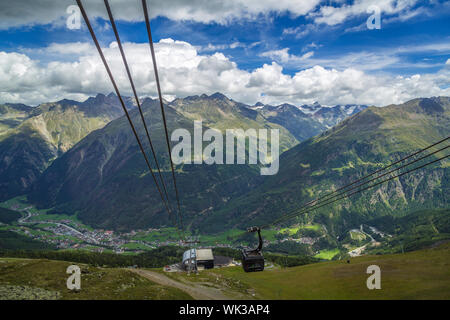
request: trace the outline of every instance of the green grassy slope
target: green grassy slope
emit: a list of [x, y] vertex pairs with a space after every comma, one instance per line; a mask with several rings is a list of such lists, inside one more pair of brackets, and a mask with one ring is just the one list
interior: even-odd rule
[[[198, 277], [190, 278], [183, 274], [166, 274], [179, 281], [200, 281], [211, 283], [229, 293], [233, 291], [248, 294], [257, 299], [444, 299], [450, 299], [450, 242], [433, 248], [400, 254], [366, 256], [350, 259], [350, 263], [343, 261], [324, 262], [289, 268], [275, 267], [259, 273], [245, 273], [241, 267], [233, 267], [202, 271]], [[0, 258], [0, 299], [9, 298], [108, 299], [190, 299], [188, 295], [178, 290], [157, 285], [124, 269], [100, 268], [77, 263], [82, 269], [80, 293], [66, 290], [66, 269], [72, 262], [32, 259]], [[378, 265], [381, 270], [381, 290], [367, 290], [366, 281], [369, 276], [366, 271], [369, 265]]]
[[371, 225], [390, 234], [391, 236], [380, 237], [372, 232], [372, 236], [378, 241], [381, 241], [382, 245], [381, 248], [375, 247], [369, 251], [375, 253], [400, 252], [417, 250], [431, 245], [440, 241], [450, 239], [450, 209], [439, 209], [434, 210], [420, 210], [402, 217], [384, 216], [370, 221]]
[[0, 201], [8, 199], [25, 192], [37, 178], [45, 169], [50, 161], [56, 156], [56, 151], [54, 147], [50, 145], [44, 140], [38, 136], [36, 136], [34, 131], [23, 128], [24, 130], [10, 135], [0, 142]]
[[125, 269], [98, 268], [86, 265], [78, 264], [81, 270], [81, 290], [77, 292], [66, 289], [66, 281], [69, 276], [66, 272], [67, 267], [73, 263], [60, 261], [4, 258], [0, 262], [0, 300], [5, 299], [62, 299], [67, 300], [86, 299], [90, 300], [101, 299], [158, 299], [177, 300], [192, 299], [189, 295], [175, 288], [158, 285]]
[[[219, 274], [235, 282], [239, 282], [255, 290], [257, 298], [264, 299], [450, 299], [450, 242], [433, 249], [429, 249], [400, 254], [376, 256], [364, 256], [356, 258], [352, 258], [349, 264], [345, 261], [322, 262], [298, 267], [269, 270], [257, 273], [246, 273], [239, 267], [218, 269], [210, 272]], [[366, 281], [369, 276], [366, 272], [369, 265], [378, 265], [381, 270], [381, 290], [367, 290]]]
[[2, 223], [9, 224], [20, 219], [21, 215], [22, 214], [18, 212], [13, 210], [10, 210], [6, 208], [0, 207], [0, 222]]
[[25, 250], [36, 250], [53, 249], [55, 248], [51, 245], [40, 241], [34, 240], [30, 238], [12, 231], [0, 230], [0, 249], [5, 250], [18, 250], [16, 249]]

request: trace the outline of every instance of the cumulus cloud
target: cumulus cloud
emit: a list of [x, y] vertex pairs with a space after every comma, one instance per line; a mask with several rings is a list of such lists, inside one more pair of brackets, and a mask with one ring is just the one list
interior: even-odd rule
[[273, 50], [261, 53], [261, 57], [267, 57], [283, 65], [293, 68], [309, 68], [318, 65], [339, 70], [343, 70], [354, 67], [364, 71], [379, 70], [394, 64], [398, 64], [400, 60], [394, 52], [368, 52], [364, 51], [358, 52], [351, 52], [344, 55], [325, 58], [314, 58], [314, 51], [309, 51], [301, 55], [289, 54], [289, 48], [285, 48], [280, 50]]
[[[225, 24], [235, 19], [256, 19], [259, 15], [274, 12], [280, 13], [287, 12], [294, 16], [305, 15], [316, 7], [320, 0], [192, 0], [148, 0], [149, 13], [151, 17], [163, 16], [173, 20], [191, 20], [204, 23], [215, 22]], [[68, 6], [74, 5], [74, 0], [37, 0], [33, 1], [25, 0], [15, 0], [13, 1], [0, 1], [0, 28], [5, 29], [11, 27], [39, 24], [62, 23], [69, 16], [66, 12]], [[143, 21], [143, 16], [141, 0], [111, 0], [110, 2], [116, 18], [128, 21]], [[89, 15], [106, 18], [107, 16], [103, 1], [85, 1], [83, 3]]]
[[[182, 97], [205, 93], [209, 94], [219, 91], [238, 101], [251, 104], [259, 101], [272, 104], [287, 103], [300, 104], [318, 101], [325, 104], [361, 103], [381, 106], [393, 103], [400, 103], [415, 97], [425, 97], [441, 95], [450, 95], [450, 69], [446, 63], [438, 73], [416, 75], [409, 77], [377, 76], [368, 74], [362, 70], [350, 67], [340, 70], [317, 65], [307, 68], [292, 75], [285, 73], [282, 66], [275, 61], [254, 70], [242, 70], [229, 58], [218, 52], [211, 54], [201, 54], [196, 47], [187, 42], [163, 38], [155, 47], [163, 92], [166, 98]], [[79, 55], [74, 61], [57, 60], [44, 64], [30, 58], [28, 54], [0, 52], [0, 102], [16, 102], [35, 104], [66, 98], [80, 100], [100, 92], [107, 93], [112, 92], [112, 87], [97, 52], [89, 44], [77, 43], [53, 44], [46, 48], [39, 50], [65, 53], [76, 51], [76, 47], [80, 48]], [[156, 87], [148, 44], [134, 43], [123, 43], [139, 95], [157, 97]], [[123, 94], [131, 95], [131, 90], [116, 43], [114, 42], [103, 50]], [[313, 54], [308, 52], [299, 57], [306, 59]], [[289, 54], [285, 49], [280, 55], [287, 53], [289, 60]]]
[[[259, 71], [259, 79], [267, 79], [268, 81], [258, 81], [259, 88], [269, 96], [269, 100], [285, 100], [309, 103], [316, 101], [327, 104], [346, 103], [358, 103], [381, 106], [393, 103], [400, 103], [416, 97], [426, 97], [438, 95], [450, 95], [450, 88], [442, 89], [450, 78], [450, 72], [444, 69], [436, 74], [416, 75], [409, 77], [396, 77], [368, 75], [362, 71], [350, 68], [340, 71], [333, 69], [326, 69], [320, 66], [316, 66], [299, 72], [292, 77], [280, 77], [276, 82], [273, 73], [274, 68], [280, 70], [275, 63], [271, 65], [264, 65]], [[264, 72], [272, 74], [271, 78], [263, 77]], [[273, 98], [278, 96], [278, 99]]]
[[[87, 44], [84, 48], [85, 52], [74, 61], [55, 61], [42, 65], [36, 60], [32, 60], [27, 54], [0, 52], [0, 102], [24, 102], [34, 104], [64, 97], [70, 97], [84, 95], [84, 97], [101, 92], [112, 92], [112, 87], [96, 50]], [[161, 84], [167, 96], [185, 96], [197, 93], [212, 93], [216, 91], [236, 92], [245, 85], [248, 73], [239, 69], [236, 64], [228, 59], [221, 53], [216, 53], [209, 55], [200, 55], [195, 47], [186, 42], [169, 39], [163, 39], [155, 45], [161, 79]], [[147, 44], [123, 43], [138, 91], [142, 95], [156, 96], [156, 87], [149, 48]], [[131, 94], [130, 87], [116, 43], [114, 42], [103, 50], [105, 55], [123, 94]], [[58, 50], [65, 53], [70, 52], [80, 43], [67, 43], [69, 44], [52, 45], [44, 49], [36, 49], [41, 52]]]
[[312, 12], [308, 15], [313, 19], [315, 23], [323, 23], [331, 26], [339, 24], [351, 18], [359, 16], [363, 14], [368, 15], [367, 9], [374, 5], [379, 8], [382, 14], [391, 15], [402, 14], [403, 21], [418, 15], [413, 13], [413, 7], [420, 1], [416, 0], [356, 0], [351, 4], [343, 4], [340, 6], [323, 6], [316, 12]]
[[242, 43], [238, 41], [236, 41], [229, 44], [228, 43], [224, 44], [218, 44], [214, 45], [210, 43], [208, 45], [204, 46], [199, 46], [197, 47], [199, 51], [204, 52], [209, 52], [225, 50], [229, 49], [244, 48], [250, 48], [260, 43], [256, 42], [248, 44]]
[[286, 28], [284, 29], [282, 33], [283, 36], [292, 36], [297, 39], [303, 38], [304, 37], [318, 30], [318, 25], [312, 24], [314, 23], [308, 23], [310, 24], [303, 25], [293, 28], [294, 27]]
[[[449, 39], [447, 38], [441, 42], [426, 44], [421, 44], [391, 48], [382, 48], [372, 51], [346, 52], [345, 54], [329, 56], [325, 58], [314, 57], [314, 51], [309, 51], [303, 54], [299, 55], [289, 53], [289, 48], [277, 50], [272, 50], [259, 54], [263, 57], [267, 57], [285, 66], [292, 68], [309, 68], [318, 65], [339, 70], [344, 70], [348, 68], [354, 68], [365, 71], [375, 71], [385, 69], [389, 67], [402, 68], [428, 68], [439, 67], [438, 64], [429, 62], [425, 63], [409, 63], [404, 59], [404, 55], [409, 54], [421, 53], [431, 55], [445, 55], [450, 53], [450, 46]], [[307, 50], [312, 47], [317, 46], [313, 42], [314, 46], [307, 46], [303, 49]]]
[[[433, 15], [437, 12], [448, 12], [450, 6], [447, 2], [431, 1], [426, 4], [435, 8], [434, 12], [418, 0], [354, 0], [349, 5], [346, 1], [304, 0], [191, 0], [148, 0], [149, 13], [151, 18], [162, 16], [177, 21], [193, 21], [203, 23], [215, 22], [221, 24], [227, 24], [242, 19], [256, 20], [265, 15], [272, 13], [282, 14], [287, 13], [293, 17], [305, 16], [313, 22], [297, 28], [285, 28], [283, 35], [293, 35], [298, 39], [316, 30], [318, 25], [323, 24], [334, 26], [361, 15], [368, 15], [367, 9], [372, 5], [379, 7], [383, 15], [383, 23], [408, 20], [421, 15]], [[76, 3], [72, 0], [15, 0], [13, 1], [0, 1], [0, 29], [6, 29], [16, 27], [49, 24], [63, 26], [69, 16], [67, 9]], [[140, 0], [110, 0], [115, 19], [129, 21], [143, 21], [142, 5]], [[101, 17], [107, 20], [107, 15], [103, 1], [96, 1], [84, 0], [84, 5], [89, 15], [93, 17]]]
[[289, 53], [289, 48], [283, 48], [285, 49], [266, 51], [268, 52], [264, 52], [260, 55], [263, 57], [267, 57], [281, 62], [287, 64], [295, 63], [304, 61], [310, 58], [314, 55], [313, 51], [306, 52], [306, 53], [300, 56], [294, 55]]

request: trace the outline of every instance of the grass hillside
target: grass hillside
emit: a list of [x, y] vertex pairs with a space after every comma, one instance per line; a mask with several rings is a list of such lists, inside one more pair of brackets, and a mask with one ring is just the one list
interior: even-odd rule
[[[255, 297], [261, 299], [450, 299], [450, 242], [436, 248], [417, 251], [401, 254], [366, 256], [351, 258], [349, 263], [344, 260], [340, 261], [324, 262], [289, 268], [276, 269], [255, 273], [244, 273], [242, 269], [237, 267], [218, 269], [210, 272], [212, 279], [216, 273], [232, 281], [254, 289]], [[367, 290], [366, 281], [370, 275], [365, 273], [369, 265], [378, 265], [381, 270], [381, 290]]]
[[377, 254], [412, 251], [424, 248], [444, 240], [450, 239], [450, 209], [438, 209], [434, 210], [420, 210], [404, 216], [399, 217], [395, 217], [388, 215], [370, 221], [370, 225], [386, 232], [391, 235], [387, 237], [381, 237], [367, 228], [372, 235], [376, 240], [381, 242], [382, 246], [376, 246], [370, 249], [370, 253], [377, 253]]
[[[185, 273], [164, 273], [161, 268], [153, 269], [165, 276], [191, 287], [202, 285], [218, 290], [231, 298], [295, 300], [313, 299], [450, 299], [450, 241], [423, 250], [404, 253], [383, 255], [370, 255], [344, 260], [314, 263], [296, 267], [282, 268], [276, 265], [267, 267], [264, 272], [246, 273], [239, 267], [229, 267], [202, 271], [197, 275], [189, 276]], [[96, 267], [76, 262], [82, 270], [80, 292], [69, 291], [66, 287], [67, 275], [64, 270], [73, 262], [36, 259], [0, 258], [0, 299], [191, 299], [189, 295], [172, 287], [160, 286], [125, 269]], [[367, 268], [372, 265], [380, 266], [381, 273], [381, 290], [369, 290], [366, 285], [368, 276]]]
[[55, 299], [74, 300], [81, 299], [85, 300], [108, 299], [157, 300], [161, 299], [170, 300], [177, 300], [192, 299], [189, 295], [175, 288], [158, 285], [125, 269], [98, 268], [86, 265], [78, 264], [81, 270], [81, 290], [77, 292], [67, 289], [66, 282], [69, 276], [66, 272], [67, 267], [73, 263], [59, 261], [5, 258], [0, 258], [0, 300], [9, 299], [24, 299], [28, 300], [41, 299]]
[[9, 224], [13, 222], [18, 220], [22, 216], [20, 212], [12, 210], [6, 208], [0, 207], [0, 222], [5, 224]]
[[54, 249], [54, 246], [47, 243], [32, 239], [26, 236], [19, 234], [15, 232], [4, 230], [0, 230], [0, 249], [3, 250], [47, 250]]

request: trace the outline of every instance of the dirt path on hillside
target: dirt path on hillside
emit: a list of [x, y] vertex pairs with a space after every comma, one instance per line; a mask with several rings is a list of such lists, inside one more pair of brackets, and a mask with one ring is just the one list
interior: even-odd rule
[[198, 300], [227, 300], [231, 299], [231, 298], [223, 294], [220, 289], [206, 287], [192, 283], [193, 284], [185, 284], [174, 280], [160, 273], [146, 270], [138, 269], [128, 269], [135, 273], [152, 281], [161, 285], [174, 287], [179, 289], [187, 293], [195, 299]]

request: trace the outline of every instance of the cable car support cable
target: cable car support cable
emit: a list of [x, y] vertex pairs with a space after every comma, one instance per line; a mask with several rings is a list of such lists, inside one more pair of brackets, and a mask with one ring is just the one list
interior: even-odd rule
[[[367, 175], [347, 185], [314, 200], [309, 202], [304, 206], [268, 224], [261, 227], [256, 227], [248, 228], [246, 232], [254, 232], [258, 230], [265, 229], [288, 220], [296, 216], [309, 211], [314, 210], [351, 196], [358, 193], [372, 188], [381, 184], [402, 176], [442, 160], [450, 156], [450, 155], [445, 156], [424, 164], [420, 166], [378, 182], [362, 189], [357, 190], [351, 193], [347, 193], [353, 190], [366, 185], [387, 175], [409, 166], [419, 161], [429, 157], [446, 149], [450, 146], [446, 146], [426, 155], [401, 166], [358, 185], [350, 189], [335, 195], [330, 198], [328, 197], [365, 179], [383, 171], [403, 161], [421, 153], [449, 139], [450, 137], [448, 137], [411, 154], [374, 172]], [[233, 237], [241, 236], [246, 233], [242, 233]], [[341, 196], [338, 200], [334, 198]], [[243, 252], [243, 258], [245, 255], [243, 250]]]
[[[118, 45], [121, 55], [127, 74], [130, 83], [136, 102], [140, 115], [150, 147], [153, 158], [155, 162], [161, 183], [163, 190], [169, 206], [170, 208], [170, 199], [169, 199], [165, 183], [161, 173], [159, 163], [157, 159], [156, 154], [149, 132], [142, 109], [140, 101], [138, 96], [136, 90], [132, 77], [126, 56], [124, 52], [122, 44], [112, 12], [108, 0], [104, 0], [105, 5]], [[173, 215], [171, 213], [170, 215], [173, 223], [178, 227], [177, 222], [173, 219]]]
[[318, 205], [313, 206], [307, 210], [300, 212], [291, 214], [281, 221], [276, 221], [261, 227], [263, 229], [267, 229], [267, 228], [288, 220], [303, 213], [320, 208], [327, 205], [351, 196], [360, 192], [368, 190], [381, 184], [387, 182], [405, 175], [429, 165], [430, 165], [450, 157], [450, 155], [445, 155], [447, 156], [442, 157], [409, 170], [397, 175], [393, 176], [381, 181], [371, 185], [362, 189], [357, 190], [349, 194], [346, 194], [339, 198], [331, 201], [324, 204]]
[[98, 52], [113, 86], [116, 93], [130, 125], [134, 135], [138, 143], [140, 150], [144, 157], [146, 163], [148, 167], [162, 200], [165, 207], [170, 217], [170, 210], [157, 181], [156, 177], [154, 174], [149, 161], [139, 137], [126, 107], [114, 78], [100, 46], [86, 13], [81, 0], [76, 0], [81, 13], [85, 21]]
[[157, 87], [159, 100], [165, 132], [166, 141], [168, 149], [174, 187], [176, 194], [177, 204], [181, 227], [184, 235], [184, 226], [181, 209], [180, 202], [179, 194], [177, 186], [174, 168], [172, 159], [171, 150], [168, 131], [163, 102], [158, 72], [157, 67], [156, 59], [150, 25], [150, 18], [149, 20], [147, 5], [146, 0], [142, 0], [142, 4], [143, 8], [146, 25], [151, 54], [152, 56], [153, 65]]
[[[331, 193], [330, 193], [325, 196], [321, 197], [309, 202], [308, 204], [298, 209], [294, 209], [294, 210], [290, 212], [299, 212], [295, 214], [303, 213], [307, 211], [313, 207], [319, 205], [324, 202], [328, 201], [348, 192], [356, 189], [369, 183], [374, 181], [387, 175], [395, 172], [417, 162], [429, 157], [446, 149], [450, 147], [449, 145], [435, 151], [424, 156], [407, 163], [399, 167], [384, 173], [378, 176], [367, 181], [357, 185], [347, 190], [336, 193], [340, 190], [342, 190], [345, 188], [340, 188]], [[353, 185], [357, 182], [362, 180], [362, 178], [352, 183], [346, 186], [348, 187]], [[281, 217], [272, 223], [279, 223], [279, 220], [285, 220]], [[393, 165], [389, 165], [382, 169], [391, 167]], [[363, 178], [372, 176], [374, 174], [371, 174]], [[289, 212], [284, 215], [290, 215]], [[330, 195], [334, 195], [331, 198]], [[377, 171], [380, 172], [381, 170]]]
[[[321, 197], [326, 197], [333, 194], [338, 191], [345, 189], [365, 179], [383, 171], [389, 168], [410, 158], [425, 151], [450, 139], [450, 137], [447, 137], [435, 143], [417, 151], [411, 154], [392, 163], [369, 174], [352, 182], [351, 183], [337, 189], [330, 193], [323, 196]], [[314, 202], [316, 200], [314, 200], [310, 202]]]
[[[407, 156], [388, 165], [371, 173], [352, 182], [346, 185], [324, 195], [308, 202], [302, 206], [296, 209], [291, 210], [290, 212], [301, 210], [305, 208], [309, 207], [319, 201], [333, 195], [339, 191], [346, 189], [351, 186], [389, 168], [410, 158], [423, 152], [450, 139], [450, 136], [417, 151]], [[365, 184], [363, 182], [360, 186]], [[411, 162], [411, 164], [415, 162]], [[399, 168], [395, 169], [398, 170]]]

